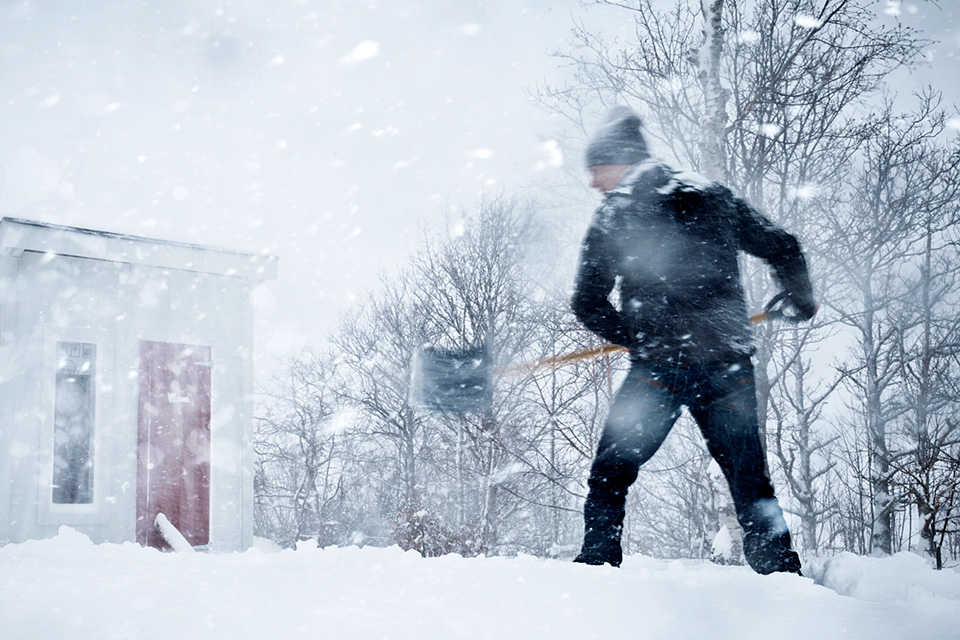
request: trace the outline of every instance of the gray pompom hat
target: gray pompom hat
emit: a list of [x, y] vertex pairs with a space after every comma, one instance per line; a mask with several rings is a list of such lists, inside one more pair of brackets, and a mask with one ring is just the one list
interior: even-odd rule
[[638, 115], [627, 106], [616, 106], [608, 113], [603, 122], [592, 138], [585, 151], [585, 164], [587, 168], [600, 165], [634, 165], [650, 157], [647, 145], [641, 130], [642, 123]]

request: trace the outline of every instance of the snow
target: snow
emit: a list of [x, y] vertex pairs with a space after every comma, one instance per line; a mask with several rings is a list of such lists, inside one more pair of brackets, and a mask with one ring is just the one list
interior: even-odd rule
[[780, 639], [843, 638], [850, 640], [919, 637], [930, 639], [955, 638], [960, 589], [960, 575], [952, 571], [934, 572], [919, 557], [904, 553], [883, 560], [846, 554], [810, 563], [807, 572], [817, 580], [782, 574], [758, 576], [746, 568], [628, 556], [620, 570], [531, 557], [466, 559], [455, 555], [429, 559], [395, 548], [316, 548], [308, 542], [281, 552], [263, 541], [245, 554], [166, 554], [131, 543], [95, 545], [83, 535], [65, 526], [54, 539], [0, 547], [0, 624], [5, 638], [139, 639], [202, 638], [210, 640], [278, 637], [379, 638], [549, 638], [553, 640], [618, 637], [631, 632], [642, 638]]
[[163, 513], [158, 513], [155, 519], [155, 525], [160, 532], [162, 537], [171, 547], [175, 551], [179, 553], [195, 553], [194, 549], [182, 534], [169, 520]]
[[711, 553], [713, 558], [718, 559], [730, 559], [733, 554], [733, 538], [729, 529], [725, 526], [721, 526], [712, 543]]
[[380, 54], [380, 43], [371, 41], [364, 41], [359, 44], [347, 55], [341, 59], [341, 64], [354, 64], [375, 58]]
[[817, 29], [822, 26], [822, 22], [812, 16], [800, 14], [795, 17], [795, 22], [799, 27], [807, 29]]

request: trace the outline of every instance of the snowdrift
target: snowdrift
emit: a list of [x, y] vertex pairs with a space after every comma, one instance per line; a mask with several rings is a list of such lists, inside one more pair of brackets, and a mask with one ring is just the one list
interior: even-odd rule
[[712, 640], [844, 638], [848, 639], [957, 638], [960, 607], [960, 573], [932, 571], [918, 556], [904, 553], [882, 559], [843, 555], [807, 563], [805, 579], [792, 575], [759, 576], [744, 568], [631, 556], [619, 570], [530, 557], [469, 559], [453, 556], [430, 559], [394, 548], [302, 548], [277, 552], [256, 548], [242, 554], [166, 554], [134, 544], [96, 545], [76, 531], [64, 527], [54, 539], [0, 547], [0, 636], [9, 640], [202, 638], [213, 640], [254, 638], [421, 639], [472, 638], [576, 639], [622, 637], [624, 633], [647, 639], [708, 638]]

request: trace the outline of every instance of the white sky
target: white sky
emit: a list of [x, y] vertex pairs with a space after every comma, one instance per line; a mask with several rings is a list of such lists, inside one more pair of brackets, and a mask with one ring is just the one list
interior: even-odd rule
[[[544, 80], [565, 77], [545, 50], [563, 46], [574, 15], [605, 24], [611, 33], [625, 22], [622, 14], [581, 7], [575, 0], [291, 1], [265, 3], [248, 0], [99, 1], [86, 3], [0, 1], [0, 214], [279, 255], [280, 278], [257, 291], [257, 348], [261, 353], [280, 354], [305, 339], [320, 339], [357, 295], [376, 285], [376, 272], [399, 264], [423, 228], [436, 227], [450, 208], [473, 205], [479, 192], [526, 192], [541, 172], [559, 172], [547, 147], [552, 125], [548, 116], [529, 104], [525, 90]], [[926, 3], [879, 4], [906, 23], [926, 25], [943, 42], [931, 49], [931, 69], [901, 76], [904, 82], [933, 82], [959, 99], [960, 35], [952, 2], [940, 10]]]

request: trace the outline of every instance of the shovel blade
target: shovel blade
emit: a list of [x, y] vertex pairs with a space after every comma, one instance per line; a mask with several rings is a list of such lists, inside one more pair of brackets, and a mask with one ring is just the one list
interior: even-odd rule
[[422, 347], [417, 354], [415, 375], [413, 380], [415, 401], [421, 408], [437, 411], [459, 412], [478, 411], [489, 407], [492, 399], [493, 366], [488, 349], [483, 345], [462, 349], [442, 349], [431, 347]]

